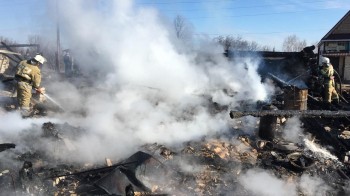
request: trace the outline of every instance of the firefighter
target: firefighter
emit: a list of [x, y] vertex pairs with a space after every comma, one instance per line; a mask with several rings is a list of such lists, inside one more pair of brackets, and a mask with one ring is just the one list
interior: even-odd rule
[[65, 66], [65, 75], [67, 78], [72, 77], [73, 73], [73, 60], [70, 54], [70, 50], [68, 49], [64, 50], [63, 49], [64, 54], [63, 59]]
[[320, 60], [321, 67], [320, 72], [321, 76], [323, 77], [324, 95], [324, 100], [328, 109], [335, 109], [332, 107], [332, 103], [337, 106], [339, 106], [339, 96], [337, 92], [336, 93], [334, 78], [334, 69], [331, 63], [330, 62], [329, 58], [325, 57], [321, 57]]
[[20, 110], [23, 117], [27, 117], [31, 115], [31, 104], [30, 106], [32, 95], [32, 91], [33, 87], [38, 93], [44, 93], [45, 89], [45, 88], [40, 87], [41, 79], [41, 72], [39, 66], [43, 64], [47, 61], [46, 60], [41, 54], [37, 54], [36, 56], [28, 60], [25, 60], [21, 61], [17, 67], [16, 71], [15, 78], [17, 82], [17, 98], [18, 106]]

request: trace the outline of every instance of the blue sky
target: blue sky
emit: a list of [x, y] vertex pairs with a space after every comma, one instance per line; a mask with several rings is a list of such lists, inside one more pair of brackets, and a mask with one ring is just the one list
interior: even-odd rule
[[350, 0], [252, 0], [203, 0], [201, 1], [195, 0], [158, 1], [154, 0], [137, 0], [138, 3], [144, 6], [154, 6], [158, 8], [160, 12], [172, 18], [177, 14], [183, 16], [194, 25], [197, 33], [204, 33], [211, 36], [228, 35], [238, 36], [277, 48], [281, 45], [285, 37], [295, 34], [301, 39], [306, 40], [308, 44], [312, 44], [318, 41], [350, 10]]
[[[136, 7], [151, 7], [157, 9], [162, 17], [172, 20], [175, 16], [180, 15], [193, 25], [195, 35], [200, 35], [204, 34], [213, 37], [223, 35], [227, 35], [240, 36], [245, 39], [258, 42], [263, 45], [268, 45], [271, 47], [280, 48], [284, 39], [288, 36], [294, 34], [301, 39], [306, 40], [308, 44], [314, 44], [322, 38], [350, 9], [350, 4], [349, 0], [269, 0], [158, 0], [135, 0], [134, 2]], [[7, 37], [20, 42], [26, 42], [28, 35], [46, 32], [46, 30], [55, 28], [54, 22], [47, 21], [48, 15], [53, 14], [55, 10], [50, 9], [46, 0], [0, 0], [0, 11], [2, 22], [0, 36]], [[97, 3], [100, 10], [109, 10], [105, 8], [114, 0], [92, 0]]]

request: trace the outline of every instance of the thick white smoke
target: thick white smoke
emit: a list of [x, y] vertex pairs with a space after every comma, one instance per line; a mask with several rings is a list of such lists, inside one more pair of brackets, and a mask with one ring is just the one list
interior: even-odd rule
[[286, 180], [278, 178], [267, 171], [256, 169], [249, 170], [239, 178], [241, 183], [247, 191], [254, 195], [271, 196], [285, 195], [286, 196], [295, 196], [300, 194], [314, 196], [318, 196], [330, 194], [334, 190], [324, 182], [324, 180], [316, 176], [311, 176], [307, 174], [304, 174], [294, 179], [290, 180]]
[[8, 113], [2, 112], [0, 110], [0, 121], [3, 122], [0, 128], [0, 136], [3, 137], [6, 135], [14, 135], [19, 134], [21, 130], [29, 129], [30, 128], [34, 125], [40, 126], [44, 123], [49, 121], [54, 122], [60, 122], [56, 119], [48, 118], [29, 118], [23, 119], [20, 114], [19, 112], [12, 112]]
[[300, 117], [293, 117], [288, 119], [287, 119], [284, 130], [283, 131], [283, 138], [287, 140], [287, 141], [294, 142], [296, 143], [301, 142], [301, 138], [303, 138], [303, 134], [301, 126], [301, 122], [299, 118]]
[[[259, 59], [242, 58], [235, 62], [230, 62], [223, 55], [223, 49], [214, 44], [210, 40], [202, 41], [191, 49], [183, 50], [176, 39], [175, 33], [169, 20], [164, 19], [155, 9], [148, 7], [135, 7], [132, 0], [111, 1], [106, 5], [102, 5], [95, 1], [77, 0], [59, 0], [61, 38], [73, 53], [76, 60], [89, 82], [80, 84], [79, 88], [67, 82], [52, 82], [46, 85], [48, 94], [55, 98], [66, 110], [65, 114], [55, 116], [60, 120], [86, 129], [86, 133], [75, 141], [77, 152], [76, 160], [83, 161], [92, 161], [101, 160], [106, 157], [112, 158], [129, 155], [142, 144], [155, 142], [173, 145], [208, 135], [226, 131], [230, 128], [228, 111], [213, 113], [210, 106], [212, 102], [233, 108], [238, 106], [245, 101], [254, 101], [266, 99], [271, 89], [260, 82], [260, 78], [256, 71], [259, 63]], [[18, 133], [25, 124], [22, 120], [18, 119]], [[61, 158], [71, 157], [72, 152], [62, 153]]]
[[287, 182], [274, 176], [271, 174], [265, 171], [259, 170], [249, 170], [248, 172], [240, 177], [240, 183], [249, 191], [254, 195], [271, 196], [278, 196], [282, 195], [287, 196], [296, 196], [298, 195], [296, 189], [296, 184]]

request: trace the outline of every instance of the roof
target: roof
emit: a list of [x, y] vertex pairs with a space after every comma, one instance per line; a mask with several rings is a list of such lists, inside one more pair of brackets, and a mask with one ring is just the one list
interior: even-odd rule
[[[350, 9], [341, 19], [321, 40], [333, 40], [346, 39], [350, 39]], [[346, 33], [340, 31], [339, 28], [339, 27], [343, 25], [347, 25], [349, 26], [345, 26], [347, 31], [348, 32], [344, 32]]]

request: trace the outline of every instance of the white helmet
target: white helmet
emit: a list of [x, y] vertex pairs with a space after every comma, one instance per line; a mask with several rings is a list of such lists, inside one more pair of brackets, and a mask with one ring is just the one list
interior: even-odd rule
[[42, 56], [39, 54], [37, 54], [34, 58], [35, 60], [42, 64], [44, 64], [46, 61], [46, 59]]
[[330, 65], [330, 59], [326, 57], [320, 57], [320, 65], [326, 64], [324, 65], [328, 66]]

